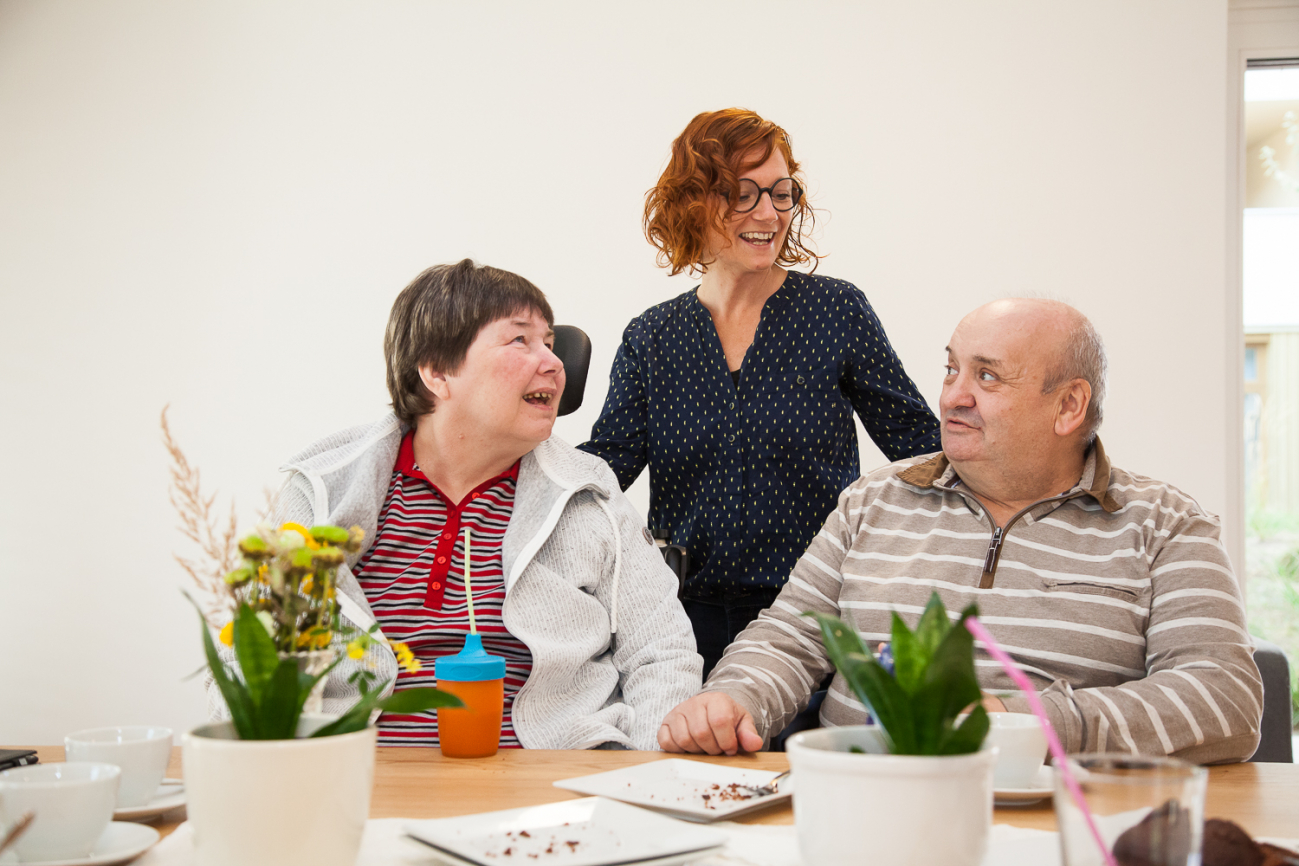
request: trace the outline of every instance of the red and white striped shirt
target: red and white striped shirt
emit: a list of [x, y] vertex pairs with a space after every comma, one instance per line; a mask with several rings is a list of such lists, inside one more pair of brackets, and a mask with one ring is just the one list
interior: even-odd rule
[[[472, 538], [472, 584], [475, 619], [486, 652], [506, 658], [501, 748], [520, 748], [512, 723], [512, 701], [530, 673], [533, 659], [527, 647], [505, 629], [501, 615], [505, 594], [501, 543], [512, 514], [519, 464], [476, 487], [459, 504], [452, 504], [415, 464], [411, 431], [402, 440], [386, 500], [380, 512], [375, 542], [359, 562], [355, 574], [385, 635], [391, 640], [407, 643], [422, 667], [419, 672], [400, 671], [396, 686], [400, 689], [435, 685], [434, 662], [438, 657], [459, 653], [470, 630], [463, 575], [464, 529], [469, 528]], [[438, 745], [436, 710], [412, 715], [383, 714], [379, 721], [379, 745]]]

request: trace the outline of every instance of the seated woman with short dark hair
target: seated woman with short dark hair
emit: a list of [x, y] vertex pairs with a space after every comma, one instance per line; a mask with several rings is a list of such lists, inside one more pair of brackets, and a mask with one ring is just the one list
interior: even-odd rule
[[[464, 575], [464, 535], [470, 530], [474, 614], [486, 650], [507, 660], [501, 746], [549, 749], [612, 747], [655, 750], [658, 725], [669, 710], [701, 688], [701, 664], [688, 621], [676, 597], [677, 585], [604, 460], [578, 451], [551, 435], [566, 376], [553, 350], [553, 313], [542, 292], [515, 274], [465, 261], [426, 270], [399, 295], [392, 309], [385, 339], [388, 387], [395, 413], [322, 440], [289, 460], [290, 475], [277, 506], [276, 520], [362, 526], [367, 546], [339, 571], [338, 596], [344, 617], [364, 630], [377, 622], [387, 640], [407, 643], [423, 669], [397, 675], [399, 688], [434, 684], [434, 659], [459, 652], [469, 630]], [[357, 664], [376, 666], [382, 680], [398, 674], [393, 651], [378, 640], [367, 658], [343, 663], [330, 676], [325, 695], [325, 711], [340, 711], [358, 695], [347, 680]], [[436, 714], [429, 712], [410, 716], [383, 715], [378, 722], [381, 745], [438, 745]]]

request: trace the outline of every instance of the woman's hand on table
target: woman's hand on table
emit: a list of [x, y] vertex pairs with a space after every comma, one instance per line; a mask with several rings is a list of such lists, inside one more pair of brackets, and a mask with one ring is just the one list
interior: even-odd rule
[[751, 715], [729, 696], [719, 693], [704, 692], [676, 706], [666, 717], [658, 732], [658, 742], [663, 751], [677, 753], [682, 752], [735, 755], [738, 751], [755, 752], [762, 748], [763, 740], [757, 733]]

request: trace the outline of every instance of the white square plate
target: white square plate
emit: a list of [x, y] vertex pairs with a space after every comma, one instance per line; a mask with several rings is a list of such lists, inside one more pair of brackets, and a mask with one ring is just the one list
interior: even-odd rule
[[594, 797], [531, 807], [452, 818], [411, 822], [404, 828], [411, 837], [459, 861], [486, 866], [502, 866], [509, 863], [534, 864], [556, 863], [565, 866], [612, 866], [626, 864], [667, 866], [686, 862], [716, 853], [728, 840], [724, 833], [691, 825], [613, 801]]
[[665, 759], [607, 772], [557, 781], [553, 785], [567, 790], [609, 798], [670, 813], [676, 817], [705, 822], [731, 818], [789, 800], [793, 787], [790, 779], [783, 780], [780, 793], [760, 796], [740, 786], [762, 786], [776, 777], [776, 772], [743, 769], [683, 759]]

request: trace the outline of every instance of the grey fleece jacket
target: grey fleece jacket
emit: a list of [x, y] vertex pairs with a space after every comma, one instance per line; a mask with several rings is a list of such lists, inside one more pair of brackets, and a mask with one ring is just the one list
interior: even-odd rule
[[[511, 520], [503, 540], [502, 563], [507, 585], [502, 617], [506, 628], [532, 651], [534, 669], [514, 700], [513, 721], [520, 743], [528, 749], [583, 749], [608, 744], [643, 750], [657, 749], [656, 734], [663, 718], [675, 705], [699, 692], [702, 667], [690, 623], [676, 597], [677, 583], [605, 462], [552, 437], [522, 458]], [[346, 430], [315, 443], [281, 467], [291, 473], [277, 501], [276, 519], [311, 524], [360, 525], [366, 532], [366, 550], [373, 541], [404, 431], [395, 414], [376, 423]], [[352, 570], [364, 549], [340, 569], [338, 588], [343, 616], [364, 629], [376, 621]], [[356, 701], [356, 689], [345, 681], [355, 665], [346, 659], [331, 675], [325, 694], [325, 711], [338, 713]], [[393, 678], [397, 666], [390, 649], [381, 643], [361, 664], [374, 664], [382, 680]]]

